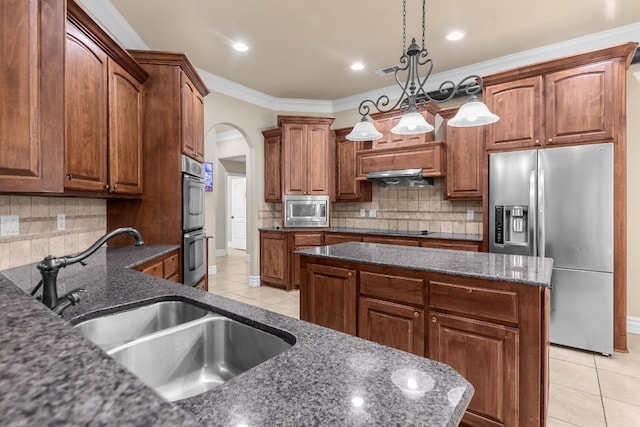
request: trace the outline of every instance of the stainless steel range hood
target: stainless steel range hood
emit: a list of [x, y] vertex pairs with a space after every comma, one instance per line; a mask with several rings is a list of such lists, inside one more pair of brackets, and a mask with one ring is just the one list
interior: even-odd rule
[[434, 184], [433, 178], [425, 177], [422, 176], [423, 171], [420, 167], [416, 169], [408, 169], [370, 172], [365, 175], [366, 179], [375, 183], [382, 187], [423, 187], [435, 185]]

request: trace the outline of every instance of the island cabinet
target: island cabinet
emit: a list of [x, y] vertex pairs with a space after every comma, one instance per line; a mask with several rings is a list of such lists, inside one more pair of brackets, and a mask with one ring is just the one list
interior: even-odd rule
[[262, 132], [264, 137], [264, 198], [265, 202], [282, 202], [282, 169], [281, 165], [282, 139], [282, 130], [278, 127], [277, 129], [267, 130]]
[[[548, 396], [548, 347], [549, 291], [548, 287], [387, 266], [302, 255], [301, 260], [302, 281], [300, 285], [301, 319], [350, 333], [378, 343], [448, 364], [474, 385], [475, 394], [461, 423], [467, 426], [545, 426]], [[357, 324], [344, 325], [357, 309]], [[346, 273], [357, 273], [357, 280], [346, 280]]]
[[356, 163], [356, 152], [362, 150], [371, 148], [371, 142], [361, 141], [350, 141], [346, 139], [346, 135], [351, 132], [352, 128], [335, 129], [335, 202], [347, 201], [370, 202], [372, 199], [372, 183], [368, 181], [356, 180], [357, 176]]
[[484, 77], [484, 90], [483, 99], [489, 109], [500, 117], [499, 121], [487, 126], [486, 146], [488, 150], [516, 149], [538, 147], [548, 147], [565, 144], [576, 144], [608, 142], [617, 138], [620, 130], [618, 125], [625, 115], [625, 73], [637, 44], [628, 43], [622, 45], [537, 64]]
[[65, 65], [65, 112], [66, 134], [64, 149], [64, 189], [118, 194], [141, 194], [143, 190], [142, 172], [142, 85], [149, 76], [132, 57], [112, 40], [80, 7], [69, 1], [67, 14]]
[[444, 140], [446, 155], [444, 185], [445, 192], [444, 198], [448, 200], [482, 200], [484, 184], [485, 132], [486, 126], [468, 127], [459, 127], [447, 126], [448, 121], [457, 113], [460, 107], [453, 107], [438, 111], [440, 116], [444, 119]]
[[61, 193], [63, 189], [64, 115], [64, 62], [65, 2], [57, 0], [0, 1], [0, 68], [0, 99], [3, 105], [0, 111], [0, 192], [46, 192]]
[[333, 148], [331, 143], [330, 126], [334, 118], [291, 116], [278, 116], [278, 126], [282, 128], [282, 159], [281, 166], [283, 170], [283, 186], [285, 195], [329, 195], [333, 193], [331, 189], [333, 169]]

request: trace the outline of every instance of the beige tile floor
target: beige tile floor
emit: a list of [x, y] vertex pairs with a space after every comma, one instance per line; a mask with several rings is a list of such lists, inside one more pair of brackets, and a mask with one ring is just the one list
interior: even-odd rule
[[[616, 353], [611, 357], [602, 356], [552, 345], [550, 352], [550, 395], [548, 417], [548, 427], [640, 427], [640, 335], [629, 334], [628, 339], [630, 352], [626, 354]], [[268, 287], [248, 288], [249, 264], [245, 262], [244, 251], [231, 250], [229, 256], [216, 258], [217, 274], [209, 277], [209, 291], [230, 298], [293, 317], [299, 318], [299, 291], [290, 292]]]

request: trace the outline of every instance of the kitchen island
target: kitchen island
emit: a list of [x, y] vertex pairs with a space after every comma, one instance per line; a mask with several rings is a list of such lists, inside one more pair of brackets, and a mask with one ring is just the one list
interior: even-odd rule
[[300, 258], [300, 277], [301, 319], [449, 364], [471, 382], [475, 389], [475, 394], [463, 419], [463, 424], [470, 425], [544, 426], [546, 421], [548, 394], [548, 356], [549, 294], [553, 260], [544, 258], [368, 243], [349, 242], [295, 251]]
[[[449, 366], [249, 305], [141, 273], [132, 268], [176, 250], [176, 245], [102, 248], [86, 260], [87, 265], [74, 264], [60, 271], [58, 285], [60, 295], [78, 287], [86, 289], [79, 304], [68, 309], [61, 318], [27, 294], [41, 278], [34, 265], [3, 271], [0, 275], [0, 425], [214, 425], [226, 426], [249, 425], [420, 425], [453, 426], [458, 424], [473, 394], [473, 387]], [[168, 300], [191, 301], [232, 318], [270, 332], [294, 337], [295, 343], [291, 348], [208, 392], [173, 403], [164, 400], [96, 346], [80, 335], [71, 325], [87, 319], [148, 303]]]

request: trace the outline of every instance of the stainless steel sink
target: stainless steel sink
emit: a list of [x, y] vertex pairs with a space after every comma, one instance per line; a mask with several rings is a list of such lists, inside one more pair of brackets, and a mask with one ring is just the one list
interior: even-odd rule
[[75, 326], [83, 335], [101, 347], [114, 359], [137, 376], [145, 383], [169, 401], [184, 399], [207, 391], [283, 352], [293, 345], [296, 339], [284, 332], [279, 336], [246, 324], [182, 301], [167, 301], [109, 315], [83, 322]]
[[248, 370], [288, 349], [292, 346], [282, 338], [223, 316], [210, 314], [206, 318], [158, 333], [113, 349], [107, 353], [169, 401], [179, 400], [205, 392]]
[[105, 351], [136, 339], [140, 337], [203, 317], [209, 312], [204, 309], [183, 301], [164, 301], [100, 317], [82, 322], [74, 326], [81, 334], [99, 346]]

